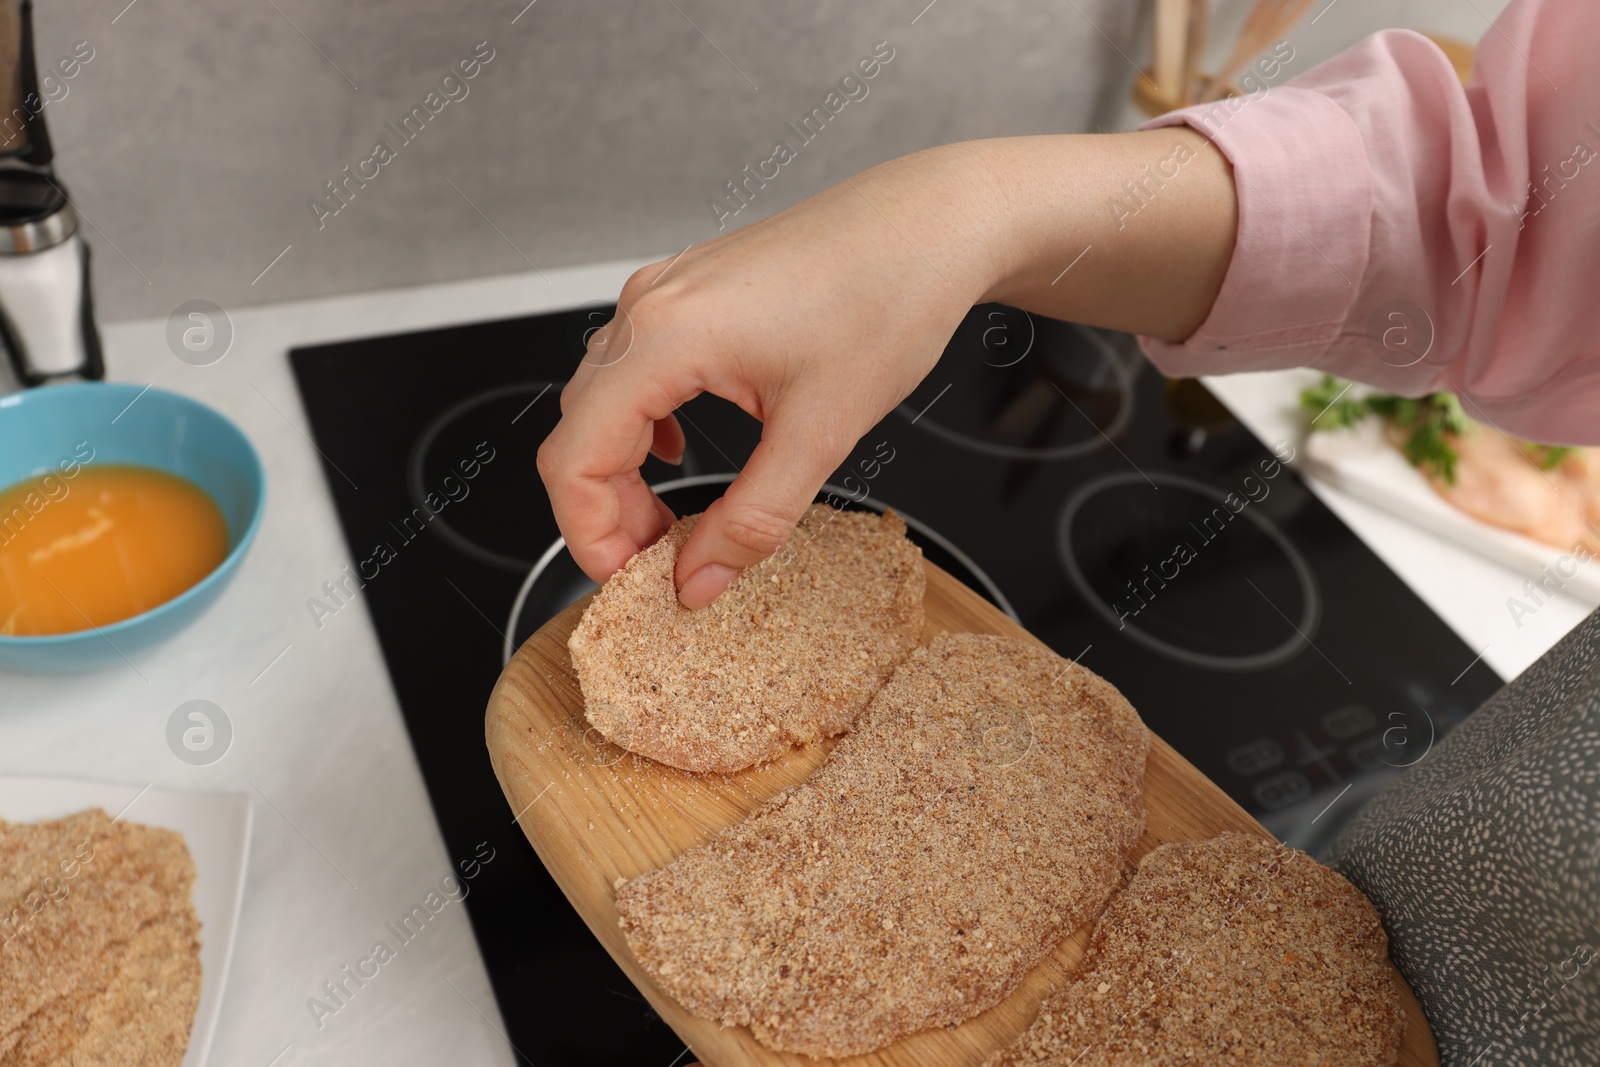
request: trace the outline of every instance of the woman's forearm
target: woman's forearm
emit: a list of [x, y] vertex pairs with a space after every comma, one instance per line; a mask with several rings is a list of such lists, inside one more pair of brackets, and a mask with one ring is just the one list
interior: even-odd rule
[[862, 192], [898, 223], [910, 241], [921, 241], [934, 265], [963, 264], [960, 281], [975, 284], [974, 300], [998, 300], [1040, 314], [1177, 341], [1187, 337], [1207, 317], [1232, 256], [1237, 219], [1231, 166], [1203, 136], [1186, 128], [1119, 134], [1043, 136], [975, 141], [945, 146], [886, 163], [854, 179]]
[[846, 460], [858, 440], [909, 394], [934, 365], [972, 305], [991, 299], [1087, 323], [1181, 339], [1205, 319], [1227, 267], [1233, 242], [1234, 202], [1227, 166], [1198, 136], [1187, 131], [984, 141], [933, 149], [878, 166], [765, 219], [636, 272], [620, 295], [617, 319], [590, 339], [591, 352], [562, 391], [563, 419], [540, 450], [539, 466], [573, 558], [601, 581], [657, 536], [671, 517], [638, 474], [649, 452], [672, 462], [684, 449], [675, 409], [703, 391], [729, 399], [763, 422], [761, 442], [723, 497], [710, 507], [677, 557], [680, 600], [691, 609], [708, 603], [744, 568], [779, 549], [827, 476]]

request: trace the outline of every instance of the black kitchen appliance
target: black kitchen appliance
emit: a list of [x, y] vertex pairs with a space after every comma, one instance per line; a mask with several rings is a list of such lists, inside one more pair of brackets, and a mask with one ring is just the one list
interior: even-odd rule
[[[836, 492], [904, 513], [925, 553], [1017, 618], [1042, 640], [1117, 684], [1151, 727], [1282, 838], [1316, 853], [1356, 807], [1496, 690], [1501, 681], [1286, 466], [1293, 444], [1258, 442], [1195, 380], [1163, 380], [1129, 338], [990, 305], [974, 308], [923, 385], [870, 433], [832, 480]], [[610, 308], [584, 309], [297, 349], [290, 356], [352, 556], [450, 854], [468, 856], [485, 839], [504, 857], [483, 872], [466, 904], [514, 1047], [539, 1066], [668, 1063], [684, 1049], [588, 932], [520, 834], [491, 770], [483, 740], [483, 708], [508, 650], [591, 585], [567, 558], [533, 465], [537, 446], [558, 418], [558, 390]], [[754, 447], [761, 427], [731, 404], [703, 395], [679, 411], [690, 445], [681, 469], [650, 460], [644, 474], [680, 513], [705, 507]]]

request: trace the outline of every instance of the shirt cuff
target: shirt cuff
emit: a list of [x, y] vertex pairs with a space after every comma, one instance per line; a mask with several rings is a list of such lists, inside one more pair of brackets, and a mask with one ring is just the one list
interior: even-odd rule
[[1218, 296], [1206, 321], [1183, 344], [1140, 338], [1150, 359], [1168, 376], [1191, 376], [1314, 365], [1340, 333], [1356, 300], [1368, 260], [1374, 199], [1373, 177], [1361, 131], [1349, 114], [1329, 97], [1312, 90], [1287, 86], [1179, 110], [1146, 123], [1142, 129], [1186, 124], [1211, 140], [1233, 166], [1239, 218], [1234, 252]]

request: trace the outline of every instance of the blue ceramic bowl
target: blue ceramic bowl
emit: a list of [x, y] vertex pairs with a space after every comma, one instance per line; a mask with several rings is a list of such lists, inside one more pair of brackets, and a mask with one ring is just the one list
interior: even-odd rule
[[0, 397], [0, 489], [44, 474], [62, 475], [62, 461], [82, 460], [92, 448], [92, 464], [129, 464], [155, 468], [184, 477], [206, 492], [218, 504], [228, 527], [229, 550], [223, 561], [199, 583], [158, 607], [108, 626], [54, 635], [0, 637], [0, 667], [30, 671], [71, 672], [117, 664], [161, 642], [192, 622], [212, 603], [236, 571], [259, 526], [265, 502], [265, 475], [255, 449], [235, 424], [208, 406], [175, 393], [123, 383], [87, 382], [42, 387]]

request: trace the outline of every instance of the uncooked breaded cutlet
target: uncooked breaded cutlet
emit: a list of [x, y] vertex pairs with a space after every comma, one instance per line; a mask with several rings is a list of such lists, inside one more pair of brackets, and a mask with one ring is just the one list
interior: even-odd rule
[[0, 1063], [8, 1067], [81, 1067], [132, 1063], [147, 1067], [177, 1067], [184, 1057], [200, 991], [199, 926], [191, 900], [194, 869], [181, 834], [110, 818], [98, 807], [61, 819], [29, 824], [0, 822]]
[[1037, 1019], [1012, 1046], [988, 1060], [985, 1067], [1040, 1067], [1070, 1062], [1082, 1067], [1160, 1067], [1198, 1064], [1387, 1067], [1397, 1062], [1405, 1021], [1399, 990], [1387, 963], [1387, 939], [1373, 906], [1349, 882], [1304, 854], [1255, 835], [1230, 833], [1204, 840], [1166, 845], [1147, 854], [1127, 887], [1110, 902], [1097, 924], [1082, 969], [1069, 984], [1046, 1000]]
[[914, 649], [923, 623], [924, 574], [920, 550], [905, 539], [905, 522], [891, 512], [881, 517], [815, 505], [803, 517], [785, 549], [743, 573], [710, 607], [693, 612], [679, 604], [673, 578], [677, 556], [700, 516], [681, 519], [654, 545], [640, 552], [599, 591], [568, 642], [585, 701], [587, 718], [608, 740], [636, 753], [691, 772], [731, 772], [774, 758], [791, 745], [810, 743], [846, 731], [897, 664]]
[[911, 654], [813, 776], [671, 864], [622, 884], [617, 895], [621, 925], [632, 952], [660, 986], [696, 1015], [750, 1028], [768, 1047], [826, 1057], [865, 1053], [923, 1028], [960, 1023], [1003, 999], [1064, 935], [1094, 916], [1129, 871], [1127, 858], [1144, 826], [1143, 774], [1150, 737], [1133, 709], [1108, 682], [1030, 642], [987, 635], [943, 635]]

